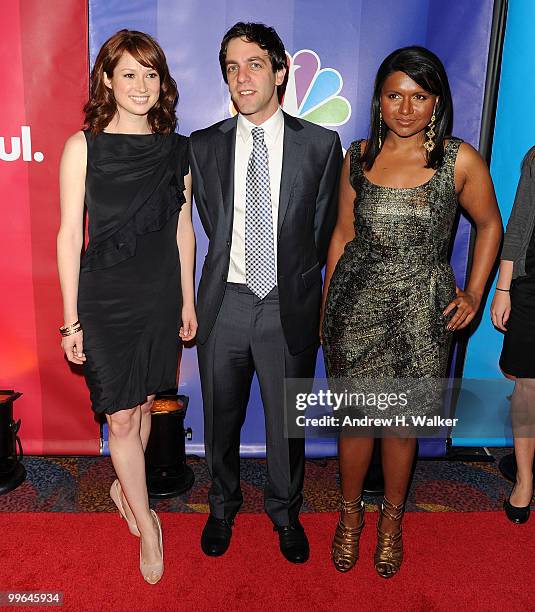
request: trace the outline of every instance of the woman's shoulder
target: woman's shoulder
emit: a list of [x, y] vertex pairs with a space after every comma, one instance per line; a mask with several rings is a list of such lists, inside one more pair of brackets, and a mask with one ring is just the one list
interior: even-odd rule
[[70, 148], [85, 148], [87, 144], [87, 137], [86, 134], [90, 133], [86, 130], [79, 130], [67, 138], [65, 144], [65, 148], [69, 147]]
[[445, 141], [445, 151], [455, 151], [455, 168], [465, 173], [469, 173], [471, 169], [478, 168], [483, 164], [486, 168], [486, 163], [478, 151], [473, 146], [459, 138], [453, 136]]
[[85, 158], [87, 150], [87, 143], [86, 134], [83, 130], [79, 130], [67, 138], [64, 146], [63, 153], [63, 157], [68, 157], [72, 156], [74, 157]]
[[365, 139], [357, 139], [353, 141], [348, 149], [348, 153], [349, 151], [353, 152], [359, 156], [363, 154], [365, 152], [367, 144], [367, 140]]
[[176, 155], [180, 157], [187, 156], [188, 154], [189, 139], [187, 136], [180, 134], [174, 131], [170, 136], [172, 137], [174, 145], [173, 149], [174, 149]]
[[181, 134], [174, 132], [172, 135], [174, 142], [174, 156], [176, 168], [178, 169], [177, 174], [181, 178], [189, 173], [189, 161], [188, 148], [189, 138]]
[[362, 173], [362, 156], [366, 146], [367, 141], [363, 139], [359, 139], [352, 142], [348, 148], [345, 156], [344, 163], [345, 170], [349, 173], [352, 178], [351, 181], [357, 181]]
[[346, 154], [346, 163], [350, 164], [353, 170], [357, 170], [357, 166], [360, 165], [362, 157], [365, 151], [367, 143], [367, 140], [363, 139], [357, 139], [352, 142], [348, 148]]
[[[450, 159], [450, 167], [454, 168], [454, 173], [457, 193], [460, 193], [468, 180], [473, 185], [480, 185], [491, 184], [491, 180], [488, 165], [486, 161], [474, 147], [458, 138], [450, 138], [450, 144], [446, 151], [445, 160]], [[456, 155], [451, 154], [453, 142], [458, 149]], [[450, 152], [448, 156], [448, 148]]]
[[527, 173], [531, 176], [535, 176], [535, 145], [529, 149], [525, 155], [522, 160], [522, 172]]
[[189, 141], [189, 137], [186, 136], [177, 132], [172, 132], [172, 137], [176, 140], [177, 144], [183, 146], [187, 146]]
[[63, 150], [60, 163], [60, 175], [63, 177], [70, 177], [74, 179], [77, 177], [82, 177], [86, 170], [87, 164], [87, 144], [86, 137], [83, 131], [78, 131], [67, 138]]
[[443, 146], [445, 154], [449, 153], [453, 153], [457, 155], [462, 152], [464, 153], [468, 148], [475, 152], [475, 149], [461, 138], [451, 135], [444, 139]]

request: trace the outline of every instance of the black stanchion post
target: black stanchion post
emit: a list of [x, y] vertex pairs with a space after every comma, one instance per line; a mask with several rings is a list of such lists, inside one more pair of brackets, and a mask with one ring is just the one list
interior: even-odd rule
[[172, 498], [184, 493], [192, 487], [195, 479], [192, 469], [186, 465], [185, 444], [185, 438], [191, 436], [191, 429], [185, 430], [184, 424], [189, 398], [184, 395], [177, 395], [173, 393], [164, 393], [156, 396], [152, 410], [152, 416], [151, 431], [145, 455], [146, 463], [147, 486], [149, 497], [154, 498]]
[[20, 419], [16, 423], [13, 418], [13, 402], [23, 394], [9, 390], [0, 390], [0, 494], [8, 493], [18, 487], [26, 479], [26, 470], [21, 462], [23, 455], [22, 446], [19, 438], [17, 434], [20, 427]]

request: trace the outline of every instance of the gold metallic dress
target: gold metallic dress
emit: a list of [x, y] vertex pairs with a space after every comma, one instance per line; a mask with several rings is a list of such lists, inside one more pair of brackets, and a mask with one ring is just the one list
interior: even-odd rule
[[448, 258], [457, 206], [454, 179], [454, 165], [461, 141], [453, 137], [446, 145], [443, 163], [428, 182], [413, 188], [394, 188], [374, 185], [364, 176], [360, 159], [360, 140], [350, 146], [350, 181], [357, 195], [354, 204], [355, 238], [347, 244], [331, 278], [325, 312], [323, 349], [328, 377], [333, 378], [393, 378], [442, 378], [446, 376], [452, 332], [447, 331], [443, 310], [455, 296], [456, 283]]

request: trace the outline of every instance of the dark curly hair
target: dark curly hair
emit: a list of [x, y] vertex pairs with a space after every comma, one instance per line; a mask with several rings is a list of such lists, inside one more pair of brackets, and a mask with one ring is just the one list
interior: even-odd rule
[[157, 42], [150, 36], [142, 32], [124, 29], [119, 31], [107, 40], [100, 49], [91, 74], [89, 99], [84, 108], [85, 118], [84, 125], [95, 135], [104, 130], [117, 112], [117, 107], [112, 90], [105, 86], [104, 74], [111, 78], [115, 68], [124, 52], [128, 52], [134, 59], [144, 66], [155, 70], [160, 78], [160, 95], [158, 100], [148, 113], [147, 119], [153, 133], [169, 134], [175, 130], [177, 122], [175, 111], [178, 100], [178, 93], [176, 83], [170, 75], [165, 56], [163, 51]]

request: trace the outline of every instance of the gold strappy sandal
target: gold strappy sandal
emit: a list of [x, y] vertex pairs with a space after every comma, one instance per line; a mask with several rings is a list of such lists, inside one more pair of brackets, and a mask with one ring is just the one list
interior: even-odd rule
[[346, 572], [353, 568], [359, 557], [359, 543], [361, 532], [364, 526], [364, 505], [361, 494], [359, 497], [349, 502], [341, 497], [341, 511], [347, 514], [360, 513], [360, 524], [354, 528], [346, 526], [342, 520], [342, 516], [340, 516], [336, 529], [332, 545], [331, 555], [335, 568], [341, 572]]
[[400, 568], [403, 558], [403, 550], [401, 520], [404, 513], [404, 502], [398, 505], [392, 504], [385, 496], [381, 505], [380, 518], [383, 516], [393, 521], [400, 521], [399, 530], [392, 534], [382, 532], [379, 526], [380, 519], [377, 526], [377, 543], [374, 558], [375, 569], [382, 578], [390, 578], [396, 574]]

